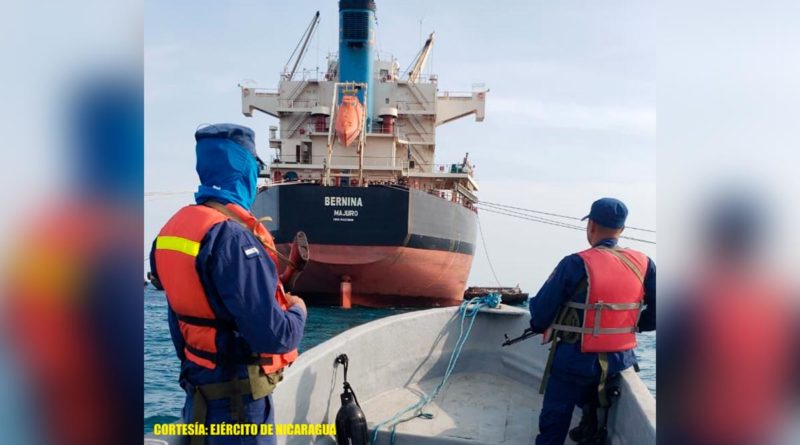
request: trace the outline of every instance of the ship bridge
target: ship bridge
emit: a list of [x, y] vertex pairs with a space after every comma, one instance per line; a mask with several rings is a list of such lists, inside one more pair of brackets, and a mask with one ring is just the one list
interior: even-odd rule
[[[467, 155], [460, 163], [442, 164], [435, 159], [436, 127], [471, 115], [479, 122], [484, 120], [487, 89], [479, 86], [468, 92], [438, 92], [438, 77], [433, 74], [425, 76], [422, 71], [433, 44], [432, 33], [407, 72], [400, 72], [398, 61], [391, 56], [383, 58], [373, 57], [367, 65], [371, 75], [359, 78], [357, 73], [343, 80], [344, 71], [353, 72], [352, 64], [360, 66], [359, 54], [352, 51], [352, 42], [340, 47], [340, 54], [328, 56], [327, 71], [297, 74], [296, 68], [283, 72], [277, 90], [260, 89], [249, 85], [240, 85], [243, 115], [251, 117], [257, 110], [278, 119], [278, 125], [269, 127], [269, 147], [275, 151], [267, 171], [261, 172], [272, 184], [293, 181], [317, 182], [331, 186], [367, 186], [371, 184], [395, 184], [424, 190], [460, 202], [473, 203], [478, 187]], [[358, 141], [345, 146], [336, 133], [336, 123], [343, 89], [355, 86], [366, 112]], [[349, 16], [343, 15], [341, 40], [346, 37], [357, 38], [356, 33], [347, 34]], [[364, 45], [374, 45], [374, 40], [365, 40]]]

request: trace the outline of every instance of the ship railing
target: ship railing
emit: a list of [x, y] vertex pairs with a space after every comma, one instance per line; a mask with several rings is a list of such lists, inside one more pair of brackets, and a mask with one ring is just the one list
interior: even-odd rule
[[472, 97], [474, 92], [468, 91], [444, 91], [441, 95], [441, 97], [454, 98], [470, 98]]
[[[275, 134], [270, 136], [271, 140], [309, 136], [313, 134], [327, 135], [329, 131], [330, 123], [327, 118], [324, 126], [319, 125], [314, 121], [303, 124], [294, 131], [288, 130], [283, 130], [275, 132]], [[389, 132], [387, 128], [381, 122], [371, 123], [369, 134], [386, 134], [397, 135], [397, 126], [394, 126], [393, 132]]]
[[413, 171], [448, 174], [467, 174], [473, 177], [474, 169], [473, 165], [462, 163], [423, 163], [412, 160], [404, 161], [404, 169], [411, 171]]
[[[380, 121], [378, 122], [373, 122], [370, 124], [368, 134], [390, 134], [397, 135], [397, 125], [385, 125]], [[390, 127], [393, 131], [388, 131]]]
[[439, 188], [433, 187], [429, 184], [416, 183], [415, 181], [410, 181], [407, 186], [409, 188], [419, 190], [442, 199], [458, 204], [474, 212], [477, 212], [474, 199], [476, 199], [474, 194], [468, 194], [462, 193], [463, 187], [459, 188], [458, 184], [451, 188]]
[[[438, 83], [438, 74], [430, 73], [432, 74], [419, 74], [416, 83]], [[399, 73], [398, 79], [403, 81], [408, 79], [408, 75], [410, 70], [406, 70]]]
[[395, 105], [399, 113], [412, 112], [428, 112], [434, 115], [435, 111], [430, 105], [430, 103], [423, 104], [419, 102], [415, 101], [396, 101]]
[[285, 71], [279, 73], [281, 80], [308, 81], [319, 81], [323, 76], [322, 71], [318, 68], [314, 69], [303, 69], [299, 72], [295, 72], [293, 76], [289, 79], [289, 73]]
[[[372, 162], [367, 162], [367, 167], [383, 167], [401, 170], [407, 173], [412, 172], [449, 174], [463, 174], [474, 175], [474, 166], [462, 163], [427, 163], [404, 159], [392, 156], [385, 156], [365, 154], [364, 159]], [[292, 152], [281, 156], [275, 156], [271, 158], [270, 163], [289, 164], [312, 164], [312, 162], [297, 161], [296, 153]], [[336, 159], [349, 159], [356, 160], [360, 157], [355, 154], [350, 155], [337, 155], [333, 157]]]
[[319, 127], [312, 123], [302, 125], [293, 131], [287, 130], [281, 130], [275, 134], [276, 138], [271, 138], [272, 140], [279, 139], [283, 139], [294, 138], [308, 136], [314, 134], [327, 135], [329, 130], [329, 126]]
[[[404, 161], [407, 165], [407, 162], [395, 157], [389, 156], [379, 156], [364, 154], [365, 167], [371, 168], [373, 167], [384, 168], [398, 171], [407, 169], [404, 166]], [[296, 153], [288, 153], [285, 155], [272, 158], [271, 163], [288, 164], [308, 165], [313, 163], [313, 161], [305, 162], [302, 158], [299, 162], [296, 157]], [[358, 155], [355, 154], [351, 155], [338, 155], [334, 156], [334, 165], [343, 160], [348, 161], [353, 161], [353, 169], [357, 168]], [[322, 164], [321, 161], [316, 164]]]
[[305, 99], [279, 99], [278, 102], [280, 108], [296, 108], [303, 109], [312, 108], [317, 101], [313, 101]]
[[398, 135], [398, 143], [402, 145], [407, 145], [413, 147], [431, 145], [432, 137], [435, 133], [404, 132], [402, 135]]
[[258, 88], [240, 85], [242, 88], [247, 89], [254, 92], [256, 95], [263, 94], [274, 95], [279, 94], [279, 89], [275, 88]]

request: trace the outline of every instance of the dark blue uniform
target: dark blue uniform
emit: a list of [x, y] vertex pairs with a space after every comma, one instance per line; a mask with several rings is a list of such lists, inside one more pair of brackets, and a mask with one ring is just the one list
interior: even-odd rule
[[[216, 344], [218, 351], [237, 356], [247, 356], [254, 352], [284, 353], [297, 348], [302, 338], [307, 313], [295, 306], [284, 312], [274, 297], [278, 280], [274, 264], [256, 238], [237, 223], [229, 221], [213, 226], [204, 239], [196, 262], [201, 282], [208, 296], [210, 305], [219, 319], [235, 321], [238, 331], [220, 330], [217, 335]], [[181, 386], [188, 391], [191, 386], [248, 378], [245, 365], [221, 365], [212, 370], [200, 366], [186, 359], [184, 352], [184, 339], [180, 332], [176, 315], [170, 308], [168, 312], [170, 332], [178, 356], [181, 361]], [[272, 423], [274, 419], [270, 397], [254, 401], [248, 395], [245, 404], [245, 423]], [[207, 423], [232, 423], [229, 399], [208, 401]], [[217, 442], [210, 437], [207, 443], [238, 443], [269, 444], [275, 443], [274, 436], [262, 436], [257, 438], [219, 438]], [[191, 391], [188, 392], [182, 418], [186, 422], [191, 422], [192, 402]], [[253, 246], [260, 252], [256, 256], [244, 253]], [[156, 272], [155, 255], [151, 254], [151, 264]]]
[[[563, 444], [567, 435], [575, 406], [582, 404], [596, 393], [601, 372], [597, 353], [582, 353], [580, 341], [572, 344], [560, 342], [554, 356], [539, 422], [540, 433], [536, 440], [536, 445], [553, 444]], [[585, 264], [582, 258], [576, 253], [563, 258], [536, 296], [528, 302], [531, 315], [531, 327], [534, 332], [542, 333], [554, 322], [562, 304], [570, 299], [576, 302], [585, 302], [586, 290], [576, 293], [581, 283], [587, 279]], [[656, 321], [655, 301], [656, 295], [656, 279], [655, 264], [649, 259], [644, 281], [646, 309], [642, 312], [639, 324], [640, 331], [655, 331]], [[636, 363], [636, 358], [633, 350], [620, 352], [608, 353], [608, 375], [613, 376]], [[600, 246], [613, 247], [618, 243], [615, 239], [607, 239], [596, 244]]]
[[[246, 357], [256, 353], [285, 353], [297, 348], [302, 338], [307, 314], [296, 305], [284, 312], [274, 297], [278, 280], [276, 266], [256, 237], [236, 222], [226, 221], [212, 227], [202, 241], [196, 264], [198, 275], [211, 307], [218, 319], [235, 322], [236, 330], [219, 329], [216, 338], [217, 351], [224, 357]], [[249, 209], [255, 199], [258, 167], [253, 132], [248, 128], [230, 124], [217, 124], [202, 128], [196, 133], [197, 171], [202, 182], [194, 198], [199, 205], [211, 199], [224, 204], [233, 203]], [[169, 308], [168, 315], [171, 337], [181, 364], [180, 384], [188, 392], [182, 415], [184, 422], [191, 422], [193, 386], [248, 378], [246, 365], [236, 364], [219, 364], [212, 370], [202, 367], [187, 359], [184, 354], [185, 341], [180, 331], [176, 314]], [[254, 401], [250, 395], [244, 397], [245, 423], [273, 423], [274, 417], [271, 396]], [[207, 424], [233, 423], [229, 399], [208, 400]], [[237, 437], [208, 436], [205, 443], [212, 445], [245, 444], [270, 445], [276, 443], [275, 436]], [[150, 257], [152, 271], [158, 275], [155, 256], [152, 251]]]

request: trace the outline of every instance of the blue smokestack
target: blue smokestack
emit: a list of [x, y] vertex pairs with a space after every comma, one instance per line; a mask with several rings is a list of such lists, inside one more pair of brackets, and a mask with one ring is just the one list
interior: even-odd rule
[[[339, 82], [356, 82], [368, 84], [366, 110], [369, 125], [371, 124], [373, 115], [373, 78], [374, 52], [376, 36], [375, 2], [370, 0], [339, 0], [339, 33]], [[358, 96], [360, 101], [364, 102], [364, 94], [362, 90]]]

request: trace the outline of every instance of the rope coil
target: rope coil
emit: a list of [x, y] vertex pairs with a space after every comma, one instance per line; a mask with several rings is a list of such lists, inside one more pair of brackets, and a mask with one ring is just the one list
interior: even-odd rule
[[[386, 426], [390, 428], [390, 443], [394, 445], [396, 438], [396, 428], [398, 424], [417, 418], [431, 419], [435, 416], [430, 413], [422, 412], [423, 408], [436, 398], [439, 393], [445, 386], [456, 365], [464, 345], [469, 337], [477, 315], [482, 308], [499, 308], [502, 301], [501, 295], [497, 293], [491, 293], [487, 295], [466, 300], [459, 306], [460, 322], [459, 336], [450, 357], [447, 368], [441, 381], [430, 394], [425, 394], [416, 402], [400, 410], [390, 418], [378, 424], [373, 431], [371, 444], [376, 445], [380, 428]], [[411, 416], [404, 416], [411, 412]]]

